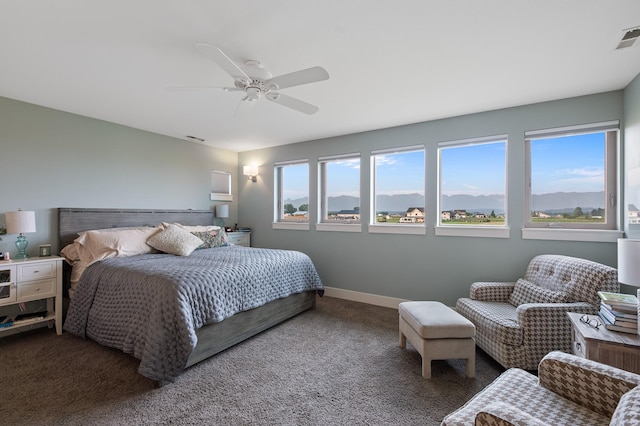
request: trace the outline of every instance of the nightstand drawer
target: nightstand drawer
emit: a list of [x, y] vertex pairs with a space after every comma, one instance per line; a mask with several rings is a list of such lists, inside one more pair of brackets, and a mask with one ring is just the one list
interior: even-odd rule
[[56, 296], [55, 290], [56, 290], [56, 279], [45, 280], [35, 281], [18, 285], [17, 294], [18, 301], [32, 300]]
[[38, 280], [48, 278], [56, 278], [56, 266], [54, 262], [45, 262], [41, 263], [26, 265], [19, 265], [17, 269], [18, 281], [25, 281]]
[[227, 235], [227, 239], [229, 244], [250, 247], [250, 240], [251, 232], [228, 232]]

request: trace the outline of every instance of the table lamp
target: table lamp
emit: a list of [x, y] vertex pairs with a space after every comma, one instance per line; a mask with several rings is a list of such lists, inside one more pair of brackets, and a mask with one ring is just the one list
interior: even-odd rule
[[15, 244], [18, 250], [18, 252], [14, 259], [24, 259], [29, 258], [26, 250], [28, 243], [24, 234], [27, 233], [36, 232], [35, 211], [24, 211], [20, 209], [18, 211], [10, 212], [6, 212], [5, 214], [7, 233], [12, 234], [19, 234]]
[[225, 204], [218, 204], [220, 205], [216, 205], [215, 210], [216, 217], [222, 219], [221, 221], [221, 225], [220, 226], [224, 227], [224, 219], [229, 217], [229, 205]]
[[[638, 288], [637, 295], [640, 300], [640, 239], [618, 239], [618, 281], [621, 283], [633, 286]], [[640, 304], [637, 309], [639, 319], [640, 317]], [[640, 334], [640, 327], [638, 330], [638, 334]]]

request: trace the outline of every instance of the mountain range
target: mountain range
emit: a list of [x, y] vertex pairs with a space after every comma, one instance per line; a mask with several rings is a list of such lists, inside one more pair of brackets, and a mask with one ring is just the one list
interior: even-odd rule
[[[604, 208], [604, 192], [564, 192], [541, 194], [534, 194], [532, 197], [531, 210], [552, 213], [571, 212], [577, 207], [581, 207], [585, 212], [598, 208]], [[485, 195], [477, 196], [460, 194], [462, 195], [443, 196], [441, 210], [465, 210], [471, 212], [489, 213], [493, 211], [497, 214], [504, 214], [504, 195]], [[378, 211], [385, 211], [391, 213], [403, 213], [410, 207], [424, 207], [424, 197], [418, 193], [413, 194], [385, 195], [378, 195], [377, 204]], [[359, 205], [359, 198], [350, 196], [328, 197], [328, 211], [352, 210]], [[300, 205], [308, 204], [308, 197], [297, 199], [285, 199], [285, 204], [290, 203], [298, 209]]]

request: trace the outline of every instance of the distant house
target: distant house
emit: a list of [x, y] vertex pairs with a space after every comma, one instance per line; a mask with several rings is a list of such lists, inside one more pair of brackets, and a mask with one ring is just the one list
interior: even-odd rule
[[360, 220], [360, 212], [357, 208], [353, 210], [342, 210], [336, 213], [336, 218], [342, 220]]
[[467, 218], [467, 214], [466, 210], [454, 210], [453, 215], [453, 217], [457, 220], [465, 219]]
[[451, 219], [451, 211], [442, 211], [440, 217], [441, 217], [441, 221], [450, 221]]
[[413, 219], [408, 221], [403, 221], [401, 217], [401, 222], [417, 222], [421, 223], [424, 222], [425, 215], [424, 211], [424, 207], [409, 207], [406, 212], [405, 214], [405, 218]]

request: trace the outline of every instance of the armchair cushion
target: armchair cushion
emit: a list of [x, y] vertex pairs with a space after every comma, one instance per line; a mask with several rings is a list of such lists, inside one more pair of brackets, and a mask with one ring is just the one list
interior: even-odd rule
[[619, 292], [619, 285], [617, 279], [617, 269], [592, 261], [584, 259], [558, 255], [538, 255], [530, 262], [525, 273], [525, 279], [547, 289], [554, 291], [563, 291], [567, 293], [569, 302], [583, 301], [598, 306], [600, 302], [597, 290]]
[[529, 281], [522, 279], [518, 279], [509, 298], [509, 303], [515, 306], [528, 303], [563, 303], [568, 301], [567, 293], [559, 291], [550, 290], [532, 283]]

